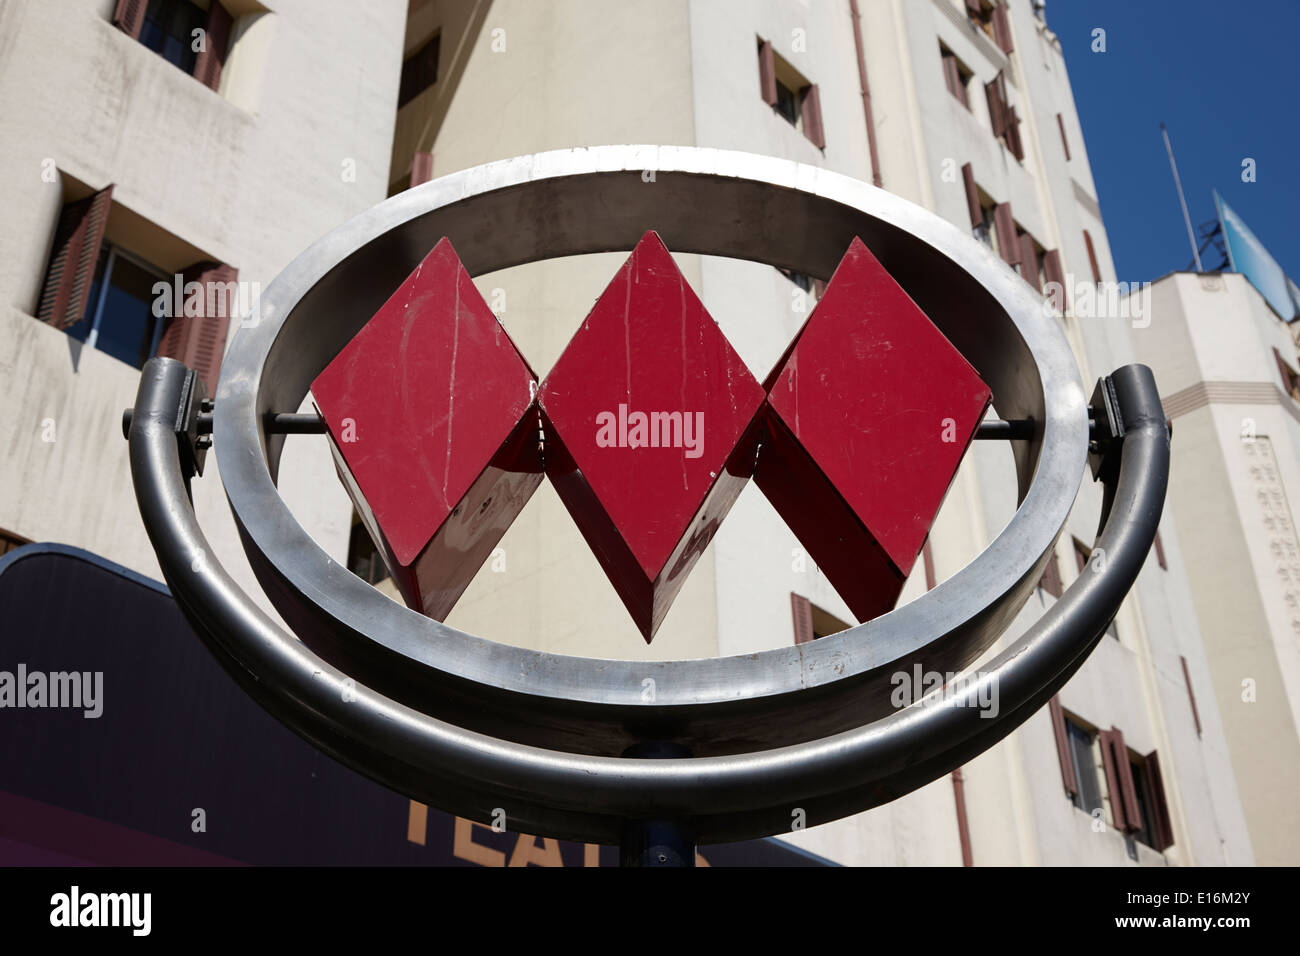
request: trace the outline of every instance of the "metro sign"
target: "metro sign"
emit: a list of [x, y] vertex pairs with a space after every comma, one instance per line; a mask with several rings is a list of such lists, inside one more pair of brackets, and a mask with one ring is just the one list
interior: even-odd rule
[[657, 233], [645, 234], [540, 386], [444, 238], [311, 385], [330, 437], [340, 475], [409, 607], [442, 621], [542, 479], [547, 475], [648, 643], [688, 574], [751, 476], [861, 621], [893, 608], [966, 449], [992, 398], [988, 386], [857, 238], [853, 241], [816, 307], [762, 385], [751, 375], [676, 266]]

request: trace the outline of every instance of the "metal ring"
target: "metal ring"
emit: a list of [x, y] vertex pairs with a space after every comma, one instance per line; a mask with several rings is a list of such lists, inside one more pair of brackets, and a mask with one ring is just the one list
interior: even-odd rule
[[[1078, 371], [1060, 327], [1028, 285], [985, 246], [934, 215], [888, 193], [824, 169], [744, 153], [682, 147], [612, 146], [536, 154], [455, 173], [394, 197], [336, 229], [292, 262], [262, 295], [257, 321], [238, 331], [224, 364], [216, 404], [214, 442], [223, 481], [252, 566], [289, 626], [320, 656], [370, 688], [424, 713], [491, 737], [575, 753], [617, 755], [637, 740], [671, 737], [699, 755], [739, 754], [814, 740], [859, 727], [890, 714], [888, 675], [921, 662], [928, 670], [961, 671], [988, 649], [1024, 604], [1073, 504], [1087, 451], [1087, 410]], [[263, 415], [298, 407], [314, 377], [371, 316], [441, 236], [450, 236], [471, 275], [566, 255], [628, 250], [648, 227], [656, 229], [672, 251], [742, 258], [827, 278], [852, 238], [858, 235], [991, 386], [999, 414], [1036, 422], [1034, 439], [1013, 444], [1022, 503], [1008, 525], [976, 560], [927, 594], [887, 615], [814, 643], [743, 656], [691, 661], [612, 661], [551, 654], [496, 643], [455, 630], [393, 602], [329, 558], [298, 524], [274, 486], [284, 437], [265, 433]], [[654, 703], [641, 701], [642, 681], [649, 676], [657, 683]]]

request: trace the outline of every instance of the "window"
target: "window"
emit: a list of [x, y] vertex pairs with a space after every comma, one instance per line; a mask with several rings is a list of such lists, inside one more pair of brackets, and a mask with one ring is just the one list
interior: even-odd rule
[[133, 256], [109, 241], [102, 245], [90, 291], [87, 308], [81, 319], [66, 328], [69, 336], [137, 368], [156, 353], [162, 332], [162, 321], [154, 316], [154, 284], [160, 281], [170, 284], [172, 279], [159, 268]]
[[27, 544], [31, 543], [29, 540], [22, 537], [0, 529], [0, 557]]
[[133, 245], [147, 246], [161, 258], [175, 257], [183, 262], [197, 250], [137, 215], [112, 203], [113, 185], [96, 192], [65, 178], [65, 191], [85, 196], [66, 203], [60, 214], [36, 313], [39, 320], [66, 332], [69, 336], [137, 368], [155, 354], [178, 359], [197, 371], [211, 393], [215, 389], [231, 315], [241, 305], [235, 268], [203, 259], [175, 272], [171, 261], [166, 268], [153, 263], [154, 255], [142, 256], [140, 247], [129, 249], [115, 242], [114, 235], [127, 236]]
[[[1075, 807], [1090, 814], [1109, 803], [1112, 826], [1118, 831], [1161, 852], [1174, 844], [1157, 752], [1142, 756], [1126, 747], [1122, 732], [1117, 728], [1099, 731], [1063, 710], [1058, 697], [1049, 700], [1049, 711], [1056, 743], [1064, 790]], [[1104, 777], [1105, 791], [1100, 785]]]
[[398, 105], [399, 109], [436, 83], [439, 63], [440, 43], [440, 34], [436, 34], [403, 61], [401, 74]]
[[791, 592], [791, 600], [794, 629], [795, 645], [805, 643], [848, 629], [851, 626], [815, 605], [805, 597]]
[[[1073, 548], [1076, 559], [1078, 573], [1081, 577], [1087, 570], [1092, 556], [1092, 550], [1078, 539], [1073, 538]], [[1113, 617], [1107, 626], [1106, 633], [1112, 637], [1118, 640], [1119, 636]]]
[[1077, 784], [1076, 791], [1071, 798], [1075, 807], [1091, 814], [1104, 805], [1098, 770], [1100, 762], [1100, 752], [1097, 745], [1097, 734], [1067, 715], [1066, 720], [1067, 740], [1072, 766]]
[[373, 586], [390, 577], [387, 566], [362, 522], [359, 515], [354, 512], [353, 523], [351, 528], [347, 561], [347, 567], [351, 572]]
[[973, 77], [973, 72], [958, 60], [953, 53], [941, 44], [940, 48], [942, 65], [948, 91], [970, 111], [970, 105], [968, 93], [968, 85]]
[[812, 277], [807, 274], [777, 267], [779, 272], [795, 285], [805, 292], [812, 292], [816, 284]]
[[760, 39], [758, 45], [759, 78], [762, 98], [783, 119], [798, 130], [819, 149], [826, 148], [818, 85], [809, 82], [792, 65], [775, 53], [771, 43]]
[[166, 60], [214, 90], [218, 88], [222, 68], [228, 52], [233, 18], [219, 0], [117, 0], [112, 19], [115, 25]]
[[1278, 349], [1274, 347], [1274, 353], [1283, 389], [1293, 400], [1300, 401], [1300, 376], [1286, 360]]
[[1058, 113], [1056, 116], [1061, 139], [1066, 160], [1068, 162], [1071, 158], [1069, 143], [1066, 133], [1062, 114]]
[[1002, 51], [1009, 55], [1013, 50], [1009, 18], [1004, 0], [966, 0], [965, 4], [968, 16], [972, 22], [997, 44]]
[[1092, 238], [1088, 230], [1083, 230], [1083, 236], [1093, 278], [1095, 283], [1101, 284], [1102, 278], [1096, 253]]
[[1046, 252], [1041, 245], [1028, 233], [1022, 229], [1017, 232], [1017, 238], [1020, 248], [1020, 261], [1016, 268], [1023, 278], [1041, 294], [1046, 280], [1043, 268], [1043, 260]]

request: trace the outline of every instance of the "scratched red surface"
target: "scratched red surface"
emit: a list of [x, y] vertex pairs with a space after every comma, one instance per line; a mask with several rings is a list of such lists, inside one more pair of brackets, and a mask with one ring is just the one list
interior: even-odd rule
[[[816, 308], [766, 382], [769, 427], [785, 433], [761, 451], [756, 480], [858, 616], [874, 616], [891, 607], [917, 556], [969, 443], [992, 397], [975, 371], [861, 242], [855, 237]], [[880, 563], [871, 550], [874, 542], [893, 570], [867, 570]], [[782, 487], [800, 473], [808, 478], [802, 488]], [[834, 520], [837, 533], [827, 533], [825, 522]], [[810, 467], [825, 476], [818, 482]]]
[[[548, 474], [648, 641], [672, 599], [752, 472], [756, 418], [764, 392], [701, 304], [656, 233], [647, 233], [599, 299], [540, 388]], [[638, 415], [646, 416], [645, 432], [637, 432]]]
[[312, 393], [332, 439], [343, 480], [389, 562], [395, 580], [409, 604], [436, 617], [444, 616], [541, 479], [533, 404], [535, 378], [507, 334], [476, 289], [448, 240], [443, 239], [312, 384]]

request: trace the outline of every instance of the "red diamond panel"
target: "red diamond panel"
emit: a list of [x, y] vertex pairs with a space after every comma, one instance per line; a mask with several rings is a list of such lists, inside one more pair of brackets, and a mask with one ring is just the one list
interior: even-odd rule
[[535, 377], [473, 284], [448, 240], [444, 238], [312, 384], [313, 397], [328, 429], [339, 473], [407, 604], [437, 620], [444, 618], [541, 481], [537, 415], [533, 402]]
[[757, 466], [755, 481], [859, 619], [866, 621], [893, 608], [969, 443], [992, 398], [988, 386], [856, 237], [815, 309], [766, 382], [768, 397], [764, 413], [768, 432]]
[[675, 595], [752, 472], [763, 391], [690, 288], [656, 233], [647, 232], [592, 310], [538, 391], [545, 436], [546, 471], [648, 643]]

